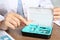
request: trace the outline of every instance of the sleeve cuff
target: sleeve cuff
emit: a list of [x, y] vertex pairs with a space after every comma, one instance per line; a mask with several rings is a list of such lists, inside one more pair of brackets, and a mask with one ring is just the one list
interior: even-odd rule
[[5, 19], [4, 16], [0, 15], [0, 22], [4, 20]]

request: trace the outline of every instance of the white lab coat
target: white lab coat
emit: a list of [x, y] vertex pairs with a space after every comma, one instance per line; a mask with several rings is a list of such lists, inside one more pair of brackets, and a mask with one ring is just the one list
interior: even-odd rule
[[[54, 8], [54, 6], [52, 5], [51, 0], [20, 0], [20, 3], [22, 1], [22, 5], [20, 6], [20, 10], [19, 7], [18, 7], [19, 12], [23, 15], [22, 13], [24, 11], [25, 18], [27, 16], [27, 11], [29, 7], [39, 7], [39, 4], [41, 8]], [[18, 0], [0, 0], [0, 8], [2, 7], [2, 9], [0, 9], [0, 15], [3, 15], [4, 16], [8, 11], [12, 10], [14, 11], [17, 12]], [[23, 4], [23, 10], [21, 9]], [[3, 5], [1, 5], [3, 3]], [[9, 10], [7, 11], [7, 10]], [[2, 2], [1, 1], [2, 1]], [[2, 6], [3, 6], [3, 7]], [[21, 12], [22, 11], [22, 12]]]

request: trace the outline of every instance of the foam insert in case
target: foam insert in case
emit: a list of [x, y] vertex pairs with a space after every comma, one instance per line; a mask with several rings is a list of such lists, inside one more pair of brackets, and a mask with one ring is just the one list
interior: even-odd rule
[[22, 34], [22, 35], [34, 37], [43, 38], [50, 38], [52, 33], [52, 27], [50, 26], [42, 26], [35, 24], [30, 24], [26, 26], [21, 30]]

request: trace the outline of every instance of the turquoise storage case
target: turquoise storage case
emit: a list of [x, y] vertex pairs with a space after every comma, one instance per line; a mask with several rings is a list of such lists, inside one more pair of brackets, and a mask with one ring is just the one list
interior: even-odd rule
[[32, 22], [28, 25], [24, 27], [21, 31], [23, 35], [28, 36], [34, 37], [45, 38], [50, 38], [52, 33], [53, 25], [53, 10], [50, 8], [46, 8], [34, 7], [29, 7], [29, 9], [27, 11], [27, 18], [28, 20], [32, 20]]
[[50, 37], [52, 33], [52, 27], [50, 26], [40, 26], [32, 23], [24, 27], [21, 31], [23, 35], [28, 36], [41, 38], [50, 38]]

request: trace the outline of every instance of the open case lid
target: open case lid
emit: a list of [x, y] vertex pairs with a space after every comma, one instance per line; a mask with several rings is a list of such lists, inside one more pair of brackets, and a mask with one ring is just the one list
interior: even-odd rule
[[27, 18], [28, 20], [32, 20], [32, 23], [42, 26], [52, 26], [53, 18], [53, 13], [52, 9], [48, 8], [50, 9], [44, 8], [34, 7], [30, 7], [27, 12], [28, 13]]

